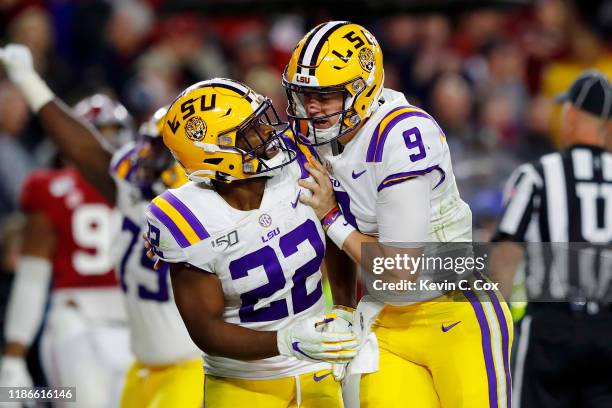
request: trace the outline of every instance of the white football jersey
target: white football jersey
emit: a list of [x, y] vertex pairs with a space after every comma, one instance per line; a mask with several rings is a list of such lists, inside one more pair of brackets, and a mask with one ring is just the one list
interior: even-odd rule
[[450, 153], [443, 132], [432, 117], [422, 110], [409, 104], [403, 94], [389, 89], [383, 89], [384, 101], [339, 155], [333, 156], [330, 143], [316, 148], [324, 163], [331, 165], [334, 190], [346, 220], [365, 234], [378, 235], [376, 209], [378, 193], [382, 190], [420, 175], [434, 173], [437, 181], [432, 187], [430, 221], [430, 242], [471, 241], [471, 212], [468, 205], [460, 199], [452, 169]]
[[117, 184], [117, 206], [123, 216], [121, 231], [115, 247], [119, 250], [118, 268], [121, 286], [126, 295], [126, 304], [131, 336], [132, 351], [141, 362], [151, 365], [162, 365], [178, 363], [200, 357], [201, 353], [191, 339], [181, 318], [174, 301], [167, 264], [157, 271], [153, 270], [153, 263], [146, 255], [142, 235], [148, 230], [145, 215], [145, 209], [148, 203], [140, 189], [130, 181], [135, 170], [134, 163], [135, 146], [131, 144], [116, 152], [111, 163], [111, 172]]
[[[297, 184], [298, 178], [309, 176], [303, 168], [304, 156], [282, 169], [282, 173], [268, 179], [259, 210], [241, 211], [232, 207], [210, 187], [202, 183], [190, 182], [176, 189], [169, 190], [156, 198], [147, 209], [147, 217], [150, 223], [150, 239], [163, 259], [172, 263], [185, 262], [217, 276], [221, 283], [225, 299], [224, 321], [251, 329], [262, 331], [276, 331], [292, 323], [295, 319], [324, 313], [320, 268], [325, 250], [324, 233], [313, 210], [299, 202], [298, 196], [306, 193]], [[204, 365], [206, 374], [245, 379], [268, 379], [286, 377], [330, 368], [330, 364], [306, 362], [292, 357], [280, 356], [259, 360], [245, 361], [216, 356], [204, 355]]]

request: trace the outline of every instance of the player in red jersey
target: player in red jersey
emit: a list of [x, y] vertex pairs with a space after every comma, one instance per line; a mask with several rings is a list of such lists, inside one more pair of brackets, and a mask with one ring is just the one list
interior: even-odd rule
[[[119, 217], [100, 193], [86, 182], [77, 170], [69, 166], [59, 170], [42, 170], [33, 172], [26, 181], [21, 196], [21, 207], [27, 218], [16, 277], [9, 302], [5, 331], [7, 342], [0, 372], [0, 386], [32, 386], [24, 359], [25, 354], [42, 323], [48, 291], [51, 285], [50, 308], [41, 341], [41, 360], [50, 386], [77, 386], [79, 407], [110, 407], [118, 404], [124, 374], [132, 360], [124, 303], [114, 269], [116, 262], [112, 252], [112, 242], [119, 229]], [[112, 147], [119, 144], [131, 127], [131, 120], [124, 107], [105, 96], [95, 95], [78, 104], [80, 114], [102, 130]]]
[[152, 262], [147, 257], [139, 236], [149, 230], [144, 211], [150, 200], [168, 188], [177, 187], [186, 181], [185, 173], [163, 144], [158, 131], [165, 115], [151, 117], [151, 122], [147, 121], [136, 143], [130, 143], [113, 154], [102, 147], [100, 133], [76, 116], [47, 86], [33, 68], [30, 50], [22, 45], [10, 44], [0, 49], [0, 61], [11, 81], [15, 80], [31, 108], [59, 150], [72, 161], [86, 179], [111, 203], [115, 203], [123, 216], [121, 232], [112, 249], [118, 254], [121, 286], [124, 291], [132, 346], [136, 359], [128, 373], [120, 406], [131, 408], [154, 407], [202, 407], [204, 376], [200, 351], [190, 338], [174, 301], [168, 267], [155, 270]]

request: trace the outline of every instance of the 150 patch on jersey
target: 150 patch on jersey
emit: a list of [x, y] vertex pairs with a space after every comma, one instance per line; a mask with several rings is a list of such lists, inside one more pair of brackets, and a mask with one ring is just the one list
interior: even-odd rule
[[225, 235], [220, 236], [214, 239], [211, 243], [212, 247], [218, 250], [223, 251], [235, 245], [239, 242], [238, 231], [234, 230]]

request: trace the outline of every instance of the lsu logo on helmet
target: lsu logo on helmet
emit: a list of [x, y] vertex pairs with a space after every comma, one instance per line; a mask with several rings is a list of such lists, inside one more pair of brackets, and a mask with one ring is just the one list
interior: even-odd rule
[[373, 51], [369, 48], [365, 47], [360, 50], [358, 56], [360, 64], [364, 71], [371, 72], [374, 66], [374, 55]]
[[206, 132], [206, 124], [198, 115], [189, 119], [185, 125], [185, 133], [188, 138], [195, 141], [198, 141], [203, 139]]
[[287, 147], [282, 134], [288, 130], [288, 124], [282, 122], [275, 110], [270, 99], [256, 93], [251, 89], [239, 82], [221, 77], [197, 83], [183, 91], [170, 106], [162, 129], [163, 141], [176, 159], [185, 169], [190, 179], [198, 181], [214, 180], [224, 182], [271, 175], [271, 171], [287, 165], [297, 157], [297, 152]]
[[[284, 71], [282, 82], [287, 93], [289, 104], [287, 111], [294, 133], [302, 135], [298, 139], [307, 144], [318, 145], [328, 143], [348, 133], [371, 115], [376, 109], [383, 90], [384, 75], [382, 51], [374, 36], [362, 26], [344, 21], [331, 21], [317, 26], [303, 37], [293, 52], [290, 60]], [[304, 94], [320, 93], [324, 94], [341, 93], [343, 98], [342, 110], [316, 118], [308, 117], [303, 103]], [[332, 128], [318, 129], [314, 126], [314, 120], [332, 118], [338, 118]]]

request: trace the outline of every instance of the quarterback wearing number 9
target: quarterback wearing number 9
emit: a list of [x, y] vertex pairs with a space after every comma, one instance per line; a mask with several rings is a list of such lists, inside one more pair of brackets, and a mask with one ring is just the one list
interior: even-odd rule
[[272, 408], [305, 407], [343, 407], [340, 385], [334, 381], [330, 362], [346, 362], [356, 355], [357, 341], [352, 333], [332, 330], [335, 314], [324, 315], [320, 268], [325, 249], [323, 230], [313, 210], [299, 202], [298, 197], [304, 193], [296, 183], [300, 177], [309, 177], [304, 165], [311, 155], [306, 147], [298, 148], [286, 124], [281, 122], [269, 99], [257, 94], [239, 82], [218, 78], [195, 84], [181, 93], [168, 109], [162, 133], [165, 144], [184, 168], [191, 181], [178, 188], [168, 190], [154, 199], [145, 211], [149, 224], [148, 239], [156, 254], [170, 266], [172, 285], [176, 303], [192, 339], [204, 352], [205, 381], [203, 405], [218, 408], [243, 406]]
[[[429, 114], [408, 102], [403, 94], [384, 87], [383, 53], [375, 37], [363, 27], [344, 21], [333, 21], [316, 26], [298, 43], [282, 76], [289, 100], [288, 115], [300, 143], [315, 146], [326, 167], [318, 163], [309, 169], [315, 181], [300, 180], [300, 185], [311, 190], [312, 196], [302, 195], [301, 200], [311, 206], [322, 220], [329, 238], [356, 262], [361, 262], [361, 244], [366, 243], [391, 257], [401, 251], [417, 257], [422, 253], [425, 242], [471, 242], [471, 211], [459, 196], [452, 169], [450, 154], [443, 132]], [[359, 303], [360, 323], [364, 310], [372, 310], [361, 325], [366, 331], [370, 326], [375, 336], [367, 360], [372, 360], [373, 352], [379, 352], [379, 365], [375, 367], [357, 364], [362, 355], [349, 365], [349, 373], [361, 373], [360, 407], [510, 407], [509, 347], [512, 342], [512, 327], [507, 308], [493, 291], [431, 291], [417, 303], [400, 306], [385, 305], [377, 301]], [[335, 299], [351, 298], [337, 294], [333, 284], [339, 272], [329, 269]], [[326, 173], [327, 168], [331, 174], [332, 184]], [[361, 353], [369, 350], [366, 343]]]

